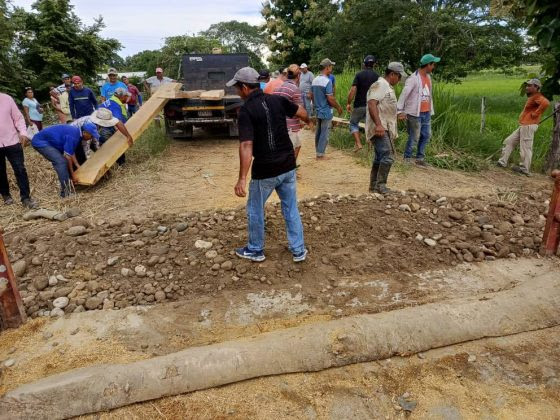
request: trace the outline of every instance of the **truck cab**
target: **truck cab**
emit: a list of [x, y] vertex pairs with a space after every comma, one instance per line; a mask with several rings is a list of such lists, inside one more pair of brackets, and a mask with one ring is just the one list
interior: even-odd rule
[[[193, 127], [224, 127], [232, 138], [238, 136], [237, 114], [239, 108], [242, 104], [242, 99], [236, 94], [234, 86], [228, 89], [225, 85], [235, 74], [240, 69], [249, 65], [248, 54], [187, 54], [182, 57], [181, 69], [183, 77], [183, 86], [176, 99], [169, 100], [164, 109], [165, 123], [167, 135], [174, 138], [193, 138]], [[190, 92], [211, 90], [225, 90], [225, 95], [220, 100], [203, 100], [198, 97], [189, 97]]]

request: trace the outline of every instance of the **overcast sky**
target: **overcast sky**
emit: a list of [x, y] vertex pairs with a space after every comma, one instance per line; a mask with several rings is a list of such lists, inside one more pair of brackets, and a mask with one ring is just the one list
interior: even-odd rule
[[[191, 34], [207, 29], [211, 24], [231, 20], [245, 21], [252, 24], [262, 24], [261, 9], [261, 0], [82, 0], [72, 0], [74, 11], [80, 18], [84, 24], [90, 25], [95, 18], [101, 15], [106, 25], [101, 36], [119, 39], [123, 47], [119, 54], [125, 57], [147, 49], [159, 49], [163, 44], [163, 39], [169, 36]], [[32, 3], [36, 0], [13, 0], [13, 4], [30, 10]]]

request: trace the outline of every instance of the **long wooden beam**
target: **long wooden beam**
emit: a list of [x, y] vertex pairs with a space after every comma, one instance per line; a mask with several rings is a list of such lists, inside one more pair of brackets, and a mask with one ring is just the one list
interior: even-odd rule
[[[118, 131], [79, 168], [76, 173], [78, 184], [89, 186], [96, 184], [99, 180], [129, 147], [126, 137]], [[174, 97], [176, 92], [181, 88], [181, 83], [170, 83], [160, 87], [154, 95], [142, 105], [138, 111], [124, 124], [135, 142], [147, 128], [154, 118], [163, 108], [169, 99], [169, 97]]]

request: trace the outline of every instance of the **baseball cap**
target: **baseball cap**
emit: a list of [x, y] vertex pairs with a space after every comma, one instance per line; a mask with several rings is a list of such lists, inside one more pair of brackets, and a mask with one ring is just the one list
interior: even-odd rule
[[226, 87], [232, 87], [238, 82], [251, 84], [255, 84], [259, 83], [259, 73], [254, 69], [250, 67], [244, 67], [237, 71], [232, 79], [226, 83]]
[[99, 140], [99, 134], [97, 128], [95, 124], [91, 122], [88, 122], [82, 125], [82, 131], [85, 131], [92, 135], [96, 140]]
[[157, 68], [156, 68], [155, 72], [158, 73], [163, 73], [163, 69], [159, 67]]
[[324, 67], [333, 66], [336, 64], [336, 63], [332, 61], [328, 58], [324, 58], [320, 63], [320, 66]]
[[426, 54], [421, 58], [420, 63], [421, 65], [425, 65], [433, 62], [436, 63], [440, 62], [441, 58], [439, 57], [437, 57], [431, 54]]
[[364, 64], [372, 64], [376, 62], [378, 60], [372, 55], [367, 55], [364, 59]]
[[300, 68], [302, 68], [303, 69], [308, 67], [306, 63], [302, 63], [300, 66]]
[[402, 63], [398, 62], [391, 62], [387, 67], [387, 69], [400, 74], [403, 78], [406, 78], [407, 77], [407, 73], [404, 71], [404, 67]]
[[534, 85], [540, 88], [542, 87], [542, 84], [540, 80], [536, 78], [532, 78], [525, 83], [528, 84]]
[[268, 70], [263, 69], [258, 72], [259, 76], [259, 80], [264, 80], [270, 77], [270, 74]]
[[81, 83], [82, 81], [81, 77], [76, 75], [77, 76], [73, 76], [71, 80], [73, 84], [74, 83]]
[[116, 69], [114, 68], [110, 68], [108, 72], [108, 75], [118, 75], [118, 73]]
[[120, 87], [116, 89], [115, 88], [114, 95], [119, 96], [131, 96], [131, 94], [127, 89]]
[[61, 76], [62, 79], [69, 78], [71, 77], [69, 74], [65, 73], [64, 72]]

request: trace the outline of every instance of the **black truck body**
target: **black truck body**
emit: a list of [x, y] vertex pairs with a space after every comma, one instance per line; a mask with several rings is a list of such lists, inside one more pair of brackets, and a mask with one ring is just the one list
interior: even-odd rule
[[220, 100], [202, 100], [198, 98], [181, 98], [169, 100], [164, 109], [166, 131], [169, 136], [176, 138], [191, 138], [193, 134], [193, 127], [214, 127], [221, 126], [228, 129], [230, 136], [238, 136], [237, 118], [238, 110], [243, 100], [237, 95], [234, 88], [226, 88], [225, 83], [231, 79], [239, 69], [248, 66], [248, 54], [187, 54], [183, 56], [181, 66], [183, 78], [183, 91], [209, 90], [225, 90], [225, 97]]

